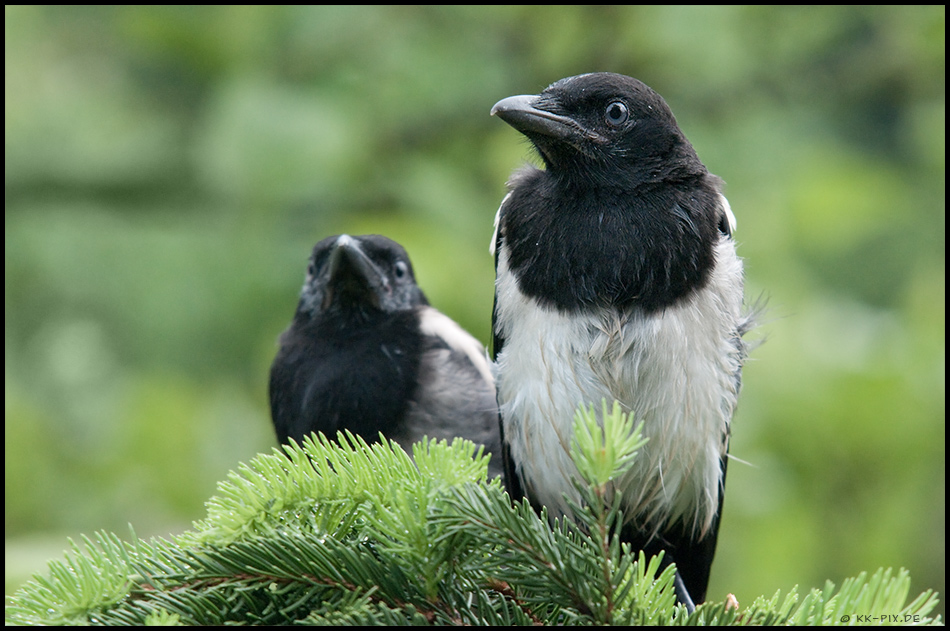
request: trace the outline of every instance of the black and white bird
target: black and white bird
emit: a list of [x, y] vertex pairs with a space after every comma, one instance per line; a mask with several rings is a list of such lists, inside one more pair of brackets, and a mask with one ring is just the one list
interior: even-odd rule
[[705, 598], [722, 505], [731, 417], [736, 407], [745, 348], [742, 338], [752, 320], [743, 311], [743, 266], [733, 240], [735, 219], [717, 177], [708, 173], [662, 97], [639, 80], [612, 73], [593, 73], [559, 80], [537, 95], [514, 96], [498, 101], [490, 111], [526, 136], [539, 153], [546, 169], [526, 167], [514, 173], [498, 213], [492, 246], [496, 267], [493, 331], [506, 483], [512, 498], [527, 497], [535, 507], [546, 506], [551, 517], [571, 516], [565, 496], [577, 498], [571, 480], [578, 475], [569, 455], [573, 415], [579, 405], [617, 400], [644, 425], [648, 441], [628, 474], [613, 484], [622, 492], [625, 520], [621, 538], [650, 555], [665, 550], [664, 563], [677, 563], [677, 598], [690, 609]]
[[315, 245], [293, 322], [280, 338], [280, 347], [270, 371], [270, 397], [272, 418], [279, 442], [298, 441], [312, 432], [321, 432], [334, 439], [338, 430], [347, 429], [369, 442], [377, 441], [379, 432], [407, 449], [424, 436], [440, 439], [468, 438], [492, 454], [488, 475], [501, 475], [499, 427], [493, 377], [484, 347], [454, 321], [431, 306], [416, 283], [408, 254], [398, 243], [379, 235], [352, 236], [341, 235], [326, 238]]

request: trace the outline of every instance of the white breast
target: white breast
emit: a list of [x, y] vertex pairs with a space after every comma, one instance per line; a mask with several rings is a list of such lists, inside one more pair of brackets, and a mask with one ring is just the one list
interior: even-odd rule
[[718, 510], [721, 464], [727, 445], [729, 423], [736, 404], [741, 353], [736, 334], [741, 315], [742, 267], [731, 239], [722, 238], [715, 248], [716, 263], [707, 286], [676, 306], [654, 315], [608, 308], [592, 309], [589, 313], [566, 315], [523, 295], [509, 270], [505, 248], [499, 252], [497, 270], [497, 323], [506, 343], [498, 358], [498, 396], [506, 438], [526, 492], [556, 517], [570, 513], [562, 494], [574, 488], [569, 480], [578, 474], [569, 457], [574, 410], [580, 405], [617, 400], [644, 425], [645, 436], [649, 438], [629, 474], [616, 485], [623, 489], [626, 519], [637, 519], [639, 527], [656, 531], [679, 520], [695, 532], [704, 533]]

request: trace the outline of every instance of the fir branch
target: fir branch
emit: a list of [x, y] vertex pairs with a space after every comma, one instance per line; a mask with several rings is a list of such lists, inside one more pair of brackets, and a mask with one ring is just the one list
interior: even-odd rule
[[619, 493], [610, 493], [610, 480], [623, 473], [641, 443], [629, 420], [616, 408], [604, 411], [602, 428], [591, 410], [579, 414], [574, 458], [588, 482], [578, 484], [582, 506], [574, 506], [578, 520], [549, 525], [545, 514], [538, 516], [526, 502], [512, 504], [497, 480], [486, 481], [487, 457], [473, 457], [476, 447], [468, 441], [427, 441], [414, 446], [412, 459], [393, 442], [370, 445], [347, 433], [332, 441], [322, 436], [256, 458], [229, 475], [208, 504], [208, 514], [192, 531], [173, 539], [123, 541], [108, 532], [71, 544], [71, 551], [7, 599], [6, 621], [13, 624], [346, 624], [443, 624], [447, 625], [528, 624], [744, 624], [941, 623], [928, 617], [938, 600], [930, 590], [907, 604], [910, 582], [907, 571], [883, 571], [847, 580], [837, 592], [830, 583], [799, 598], [796, 590], [759, 599], [741, 612], [716, 603], [703, 604], [689, 617], [674, 603], [672, 564], [655, 578], [661, 558], [648, 559], [620, 544], [616, 534], [622, 521]]

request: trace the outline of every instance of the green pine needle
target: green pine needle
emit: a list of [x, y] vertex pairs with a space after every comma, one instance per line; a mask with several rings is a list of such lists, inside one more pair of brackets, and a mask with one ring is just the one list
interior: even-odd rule
[[571, 445], [571, 456], [583, 479], [593, 486], [604, 486], [610, 481], [621, 476], [630, 469], [638, 451], [649, 440], [642, 437], [642, 422], [634, 428], [632, 414], [623, 414], [619, 401], [614, 401], [612, 409], [608, 410], [607, 400], [602, 400], [601, 424], [592, 404], [589, 408], [583, 406], [576, 411], [573, 427], [573, 439]]
[[741, 611], [707, 602], [689, 616], [675, 601], [672, 565], [658, 575], [660, 557], [649, 559], [621, 544], [615, 534], [622, 518], [619, 493], [605, 494], [606, 484], [626, 471], [643, 442], [628, 415], [603, 403], [599, 416], [591, 408], [578, 411], [572, 455], [588, 487], [578, 480], [583, 505], [574, 506], [578, 520], [549, 524], [545, 513], [538, 515], [525, 501], [512, 504], [498, 480], [486, 481], [487, 461], [469, 441], [425, 441], [414, 446], [412, 459], [392, 441], [370, 445], [348, 433], [333, 441], [321, 435], [256, 458], [231, 473], [207, 504], [208, 516], [179, 538], [125, 541], [107, 532], [86, 538], [6, 600], [7, 624], [257, 624], [412, 625], [727, 624], [940, 624], [928, 616], [939, 601], [929, 590], [907, 604], [910, 580], [906, 571], [883, 570], [847, 580], [837, 592], [830, 583], [799, 598], [796, 590], [759, 599]]

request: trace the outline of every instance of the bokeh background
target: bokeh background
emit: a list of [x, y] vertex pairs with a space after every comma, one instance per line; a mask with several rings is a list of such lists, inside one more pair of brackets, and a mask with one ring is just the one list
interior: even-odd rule
[[486, 342], [489, 337], [493, 268], [487, 245], [509, 173], [532, 155], [516, 131], [488, 115], [492, 103], [511, 94], [534, 93], [561, 77], [603, 69], [637, 76], [665, 96], [707, 167], [726, 180], [751, 298], [765, 292], [770, 300], [735, 421], [727, 497], [710, 598], [736, 593], [741, 603], [798, 584], [807, 589], [885, 565], [911, 569], [914, 592], [945, 587], [945, 7], [711, 8], [498, 7], [494, 8], [164, 8], [6, 7], [5, 17], [5, 549], [7, 593], [66, 547], [66, 537], [103, 529], [146, 536], [179, 533], [204, 516], [203, 503], [231, 468], [274, 446], [265, 388], [277, 337], [292, 317], [312, 243], [337, 232], [386, 234], [406, 245], [430, 301]]

